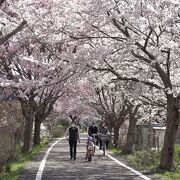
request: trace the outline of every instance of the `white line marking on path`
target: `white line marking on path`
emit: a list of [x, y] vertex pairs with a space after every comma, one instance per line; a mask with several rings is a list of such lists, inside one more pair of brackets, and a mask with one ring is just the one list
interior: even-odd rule
[[[66, 138], [60, 138], [60, 139], [53, 143], [46, 152], [46, 153], [43, 158], [40, 165], [37, 173], [36, 176], [35, 180], [41, 180], [42, 178], [42, 176], [46, 162], [48, 156], [52, 148], [60, 141]], [[106, 156], [114, 161], [121, 166], [124, 167], [129, 170], [133, 172], [142, 178], [146, 180], [151, 180], [151, 178], [149, 178], [141, 173], [135, 170], [121, 162], [110, 155], [106, 153]], [[83, 139], [83, 140], [88, 138], [82, 138], [81, 137], [81, 141]], [[97, 145], [96, 148], [98, 148]]]
[[[43, 158], [40, 165], [37, 173], [36, 176], [35, 180], [41, 180], [42, 178], [42, 176], [46, 162], [48, 156], [51, 150], [60, 140], [65, 139], [65, 137], [61, 138], [51, 145], [51, 146], [46, 152], [46, 153]], [[83, 140], [88, 138], [80, 138], [81, 140], [84, 139]]]
[[[128, 166], [118, 160], [110, 155], [106, 153], [104, 154], [109, 158], [114, 161], [121, 166], [133, 172], [142, 178], [146, 180], [150, 180], [152, 179], [148, 177], [139, 172]], [[98, 148], [98, 146], [95, 147]], [[102, 151], [101, 151], [102, 153], [104, 152]]]
[[107, 158], [108, 157], [120, 165], [133, 172], [142, 178], [146, 180], [151, 180], [151, 178], [150, 178], [135, 170], [121, 162], [110, 155], [106, 153]]
[[40, 165], [37, 173], [36, 176], [35, 180], [41, 180], [42, 178], [42, 176], [44, 169], [47, 158], [51, 150], [60, 140], [64, 139], [66, 138], [60, 138], [60, 139], [53, 143], [46, 152], [46, 153], [43, 158]]

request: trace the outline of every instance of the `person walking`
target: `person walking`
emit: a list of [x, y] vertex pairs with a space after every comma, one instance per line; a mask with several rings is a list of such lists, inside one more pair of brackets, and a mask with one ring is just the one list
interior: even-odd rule
[[98, 144], [98, 128], [95, 124], [95, 122], [92, 122], [91, 126], [88, 128], [88, 135], [94, 138], [95, 138], [94, 141], [94, 143], [95, 141], [97, 146]]
[[[101, 135], [106, 135], [107, 136], [106, 145], [106, 149], [108, 149], [109, 139], [109, 137], [108, 137], [110, 134], [105, 122], [106, 121], [103, 121], [100, 126], [99, 129], [99, 131], [98, 131], [100, 135], [103, 134]], [[102, 149], [102, 142], [101, 137], [99, 137], [99, 141], [100, 145], [99, 149]]]
[[67, 128], [67, 129], [65, 133], [65, 138], [69, 141], [70, 153], [70, 160], [76, 160], [76, 155], [77, 149], [76, 151], [77, 147], [77, 142], [78, 140], [80, 144], [79, 131], [76, 125], [76, 122], [73, 121], [71, 124], [71, 126]]

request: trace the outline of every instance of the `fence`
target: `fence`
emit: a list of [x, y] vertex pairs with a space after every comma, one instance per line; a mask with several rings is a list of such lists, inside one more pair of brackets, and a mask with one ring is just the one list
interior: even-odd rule
[[164, 126], [160, 127], [156, 127], [147, 125], [138, 125], [137, 127], [136, 125], [136, 130], [135, 143], [136, 149], [139, 150], [143, 149], [148, 148], [159, 150], [163, 147], [165, 131], [165, 127]]

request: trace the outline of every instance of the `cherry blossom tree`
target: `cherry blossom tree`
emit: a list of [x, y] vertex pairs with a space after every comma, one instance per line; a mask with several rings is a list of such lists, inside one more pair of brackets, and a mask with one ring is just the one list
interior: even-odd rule
[[115, 90], [114, 86], [106, 84], [102, 85], [101, 83], [97, 84], [93, 83], [91, 87], [91, 91], [89, 95], [84, 97], [84, 102], [89, 106], [95, 109], [100, 116], [106, 121], [110, 130], [110, 134], [112, 131], [113, 128], [114, 130], [114, 144], [117, 145], [117, 143], [119, 136], [119, 129], [123, 123], [127, 118], [127, 109], [124, 102], [124, 98], [123, 93], [120, 92]]
[[[156, 103], [165, 104], [167, 112], [166, 119], [166, 130], [164, 144], [161, 154], [160, 169], [171, 170], [173, 166], [174, 149], [174, 145], [179, 122], [179, 83], [178, 78], [180, 65], [178, 61], [179, 57], [179, 24], [180, 22], [179, 1], [175, 0], [170, 1], [166, 0], [121, 0], [102, 0], [98, 1], [94, 0], [59, 1], [51, 0], [31, 0], [25, 2], [21, 0], [16, 1], [12, 0], [0, 1], [0, 7], [3, 11], [1, 18], [0, 51], [1, 65], [0, 70], [1, 86], [9, 86], [16, 90], [18, 97], [23, 98], [22, 103], [26, 110], [32, 112], [29, 118], [33, 119], [35, 115], [32, 106], [33, 102], [38, 90], [46, 86], [52, 86], [58, 82], [59, 78], [58, 74], [62, 69], [65, 74], [73, 74], [78, 71], [82, 74], [90, 68], [102, 72], [109, 73], [113, 82], [133, 82], [137, 84], [143, 95], [148, 99], [149, 89], [153, 89], [153, 92], [159, 92], [152, 97], [156, 97]], [[28, 103], [24, 99], [28, 97]]]
[[88, 97], [90, 97], [91, 89], [92, 91], [90, 84], [86, 81], [82, 80], [85, 78], [82, 78], [73, 83], [67, 85], [65, 91], [65, 92], [62, 97], [58, 100], [55, 106], [55, 110], [61, 114], [61, 115], [65, 114], [66, 118], [70, 117], [70, 118], [73, 122], [74, 117], [78, 117], [76, 119], [76, 121], [79, 125], [84, 123], [85, 119], [89, 119], [89, 121], [95, 118], [97, 115], [94, 110], [94, 109], [85, 103], [84, 99]]
[[171, 170], [173, 166], [174, 146], [177, 130], [179, 123], [179, 84], [178, 80], [179, 72], [179, 65], [178, 61], [179, 57], [179, 23], [180, 19], [179, 12], [179, 1], [175, 0], [171, 1], [163, 0], [153, 1], [149, 0], [143, 1], [132, 0], [114, 1], [99, 1], [91, 0], [85, 2], [80, 2], [84, 5], [84, 9], [78, 11], [79, 17], [84, 23], [83, 28], [71, 35], [72, 38], [82, 41], [82, 39], [89, 43], [88, 52], [89, 50], [89, 57], [87, 57], [97, 69], [111, 73], [116, 76], [117, 81], [132, 81], [137, 83], [141, 86], [145, 85], [158, 90], [161, 95], [159, 99], [163, 98], [166, 102], [167, 115], [165, 139], [163, 148], [161, 152], [161, 159], [159, 167], [161, 169]]
[[[35, 143], [39, 143], [39, 125], [50, 112], [55, 102], [60, 96], [62, 88], [69, 78], [73, 76], [80, 69], [78, 63], [75, 63], [76, 59], [74, 47], [73, 43], [69, 42], [65, 42], [65, 39], [60, 32], [55, 33], [57, 29], [56, 24], [58, 19], [53, 19], [52, 23], [50, 16], [54, 16], [55, 11], [51, 11], [50, 9], [57, 8], [52, 1], [34, 1], [24, 3], [23, 1], [6, 1], [1, 7], [3, 8], [2, 25], [3, 25], [2, 32], [3, 36], [0, 40], [1, 49], [0, 56], [1, 71], [0, 75], [1, 83], [1, 87], [11, 87], [19, 101], [21, 102], [22, 112], [26, 119], [24, 137], [24, 150], [28, 152], [31, 148], [31, 142], [33, 123], [34, 119], [36, 119], [35, 124]], [[17, 21], [22, 20], [22, 24], [18, 25]], [[48, 28], [51, 23], [53, 24], [51, 30]], [[42, 17], [47, 14], [47, 19]], [[56, 35], [52, 38], [53, 33]], [[35, 11], [36, 7], [39, 11]], [[10, 17], [7, 18], [7, 13]], [[63, 28], [62, 23], [60, 28]], [[39, 119], [41, 116], [41, 122]]]

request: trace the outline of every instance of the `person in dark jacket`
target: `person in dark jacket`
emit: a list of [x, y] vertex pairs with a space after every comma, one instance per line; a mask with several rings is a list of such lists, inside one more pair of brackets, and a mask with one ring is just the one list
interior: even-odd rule
[[[108, 139], [107, 137], [106, 144], [106, 148], [108, 149], [109, 140], [109, 136], [110, 134], [105, 122], [106, 121], [103, 121], [100, 126], [99, 128], [99, 132], [98, 130], [99, 134], [106, 135], [107, 135]], [[99, 149], [102, 149], [102, 142], [100, 137], [99, 140], [100, 145]]]
[[69, 141], [70, 151], [70, 160], [76, 160], [76, 152], [77, 146], [77, 142], [78, 140], [80, 144], [79, 131], [77, 127], [75, 122], [72, 122], [70, 127], [68, 128], [67, 129], [65, 133], [65, 138]]
[[[94, 138], [96, 138], [96, 145], [98, 145], [98, 128], [95, 124], [95, 122], [92, 122], [92, 125], [89, 127], [88, 131], [88, 135]], [[96, 137], [93, 137], [93, 133], [95, 136]]]

